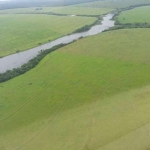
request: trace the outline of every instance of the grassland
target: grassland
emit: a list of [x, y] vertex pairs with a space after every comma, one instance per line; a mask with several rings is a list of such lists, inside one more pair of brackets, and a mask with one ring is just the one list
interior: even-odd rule
[[59, 7], [40, 7], [40, 9], [37, 8], [39, 7], [27, 8], [21, 8], [15, 9], [1, 10], [0, 13], [53, 13], [60, 14], [77, 15], [101, 15], [109, 12], [117, 8], [124, 8], [135, 5], [148, 4], [150, 4], [150, 0], [104, 0], [102, 1], [98, 1], [86, 3], [73, 5], [69, 6]]
[[19, 14], [19, 15], [8, 14], [6, 15], [0, 15], [0, 44], [0, 56], [3, 56], [8, 55], [17, 51], [20, 51], [28, 49], [40, 45], [38, 44], [46, 43], [57, 38], [65, 35], [71, 33], [77, 29], [83, 27], [83, 26], [92, 24], [96, 19], [97, 18], [85, 17], [80, 17], [62, 16], [40, 15], [24, 15]]
[[135, 8], [131, 10], [125, 11], [120, 14], [117, 19], [120, 23], [124, 24], [129, 23], [143, 23], [147, 22], [145, 23], [150, 23], [150, 6], [144, 6], [146, 7], [141, 7]]
[[102, 9], [96, 8], [90, 8], [80, 7], [70, 6], [67, 6], [63, 7], [42, 7], [42, 9], [37, 7], [29, 8], [21, 8], [15, 9], [1, 10], [0, 13], [38, 13], [36, 14], [43, 13], [52, 13], [61, 14], [76, 15], [100, 15], [105, 14], [111, 11], [113, 9], [107, 8], [100, 8]]
[[112, 8], [110, 9], [115, 8], [123, 8], [128, 7], [132, 5], [146, 4], [150, 4], [150, 0], [106, 0], [102, 1], [90, 2], [88, 3], [75, 5], [77, 6], [86, 7], [101, 8]]
[[149, 51], [150, 47], [148, 40], [150, 36], [150, 30], [146, 29], [127, 29], [125, 30], [120, 30], [107, 32], [80, 40], [46, 56], [37, 67], [31, 70], [25, 74], [7, 82], [0, 84], [0, 143], [1, 149], [10, 150], [30, 150], [28, 149], [37, 150], [45, 149], [58, 150], [107, 150], [145, 150], [150, 148], [149, 138], [150, 128], [150, 100], [150, 60], [149, 62], [150, 55]]

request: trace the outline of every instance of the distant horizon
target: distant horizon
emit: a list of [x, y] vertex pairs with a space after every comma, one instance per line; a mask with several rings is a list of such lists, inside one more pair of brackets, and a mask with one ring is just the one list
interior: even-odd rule
[[0, 0], [0, 2], [11, 1], [13, 0]]

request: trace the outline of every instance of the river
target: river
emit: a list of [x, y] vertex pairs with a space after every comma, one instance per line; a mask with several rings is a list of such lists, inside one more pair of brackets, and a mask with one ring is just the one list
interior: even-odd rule
[[26, 63], [31, 59], [35, 57], [41, 50], [44, 50], [52, 48], [52, 47], [62, 43], [66, 43], [66, 44], [78, 39], [82, 37], [85, 37], [98, 34], [107, 29], [114, 26], [114, 21], [112, 20], [113, 14], [107, 14], [107, 15], [103, 17], [103, 20], [100, 25], [96, 25], [92, 27], [91, 28], [91, 29], [85, 32], [78, 33], [65, 36], [56, 40], [43, 45], [41, 45], [37, 47], [21, 52], [17, 53], [1, 58], [0, 59], [0, 73], [3, 73], [8, 70], [12, 70], [13, 68], [17, 68], [22, 66], [22, 65]]

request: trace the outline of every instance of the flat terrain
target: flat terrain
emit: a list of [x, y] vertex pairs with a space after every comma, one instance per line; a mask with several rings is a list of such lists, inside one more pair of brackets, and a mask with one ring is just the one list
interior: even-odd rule
[[147, 22], [145, 23], [150, 23], [150, 6], [144, 6], [146, 7], [142, 7], [134, 8], [134, 9], [122, 12], [118, 17], [118, 21], [123, 24], [128, 23], [143, 23]]
[[113, 10], [114, 9], [119, 8], [123, 8], [135, 5], [146, 4], [150, 4], [150, 0], [101, 0], [103, 1], [98, 1], [86, 3], [73, 5], [69, 6], [59, 7], [43, 7], [21, 8], [15, 9], [1, 10], [0, 13], [51, 13], [51, 12], [59, 14], [77, 15], [101, 15], [109, 12]]
[[25, 15], [21, 14], [17, 15], [12, 14], [9, 14], [5, 15], [0, 15], [0, 56], [3, 56], [8, 55], [17, 51], [20, 51], [28, 49], [34, 47], [38, 46], [40, 44], [46, 43], [53, 40], [57, 38], [68, 34], [83, 26], [91, 24], [95, 21], [96, 21], [96, 18], [92, 17], [81, 17], [61, 16], [41, 15]]
[[123, 8], [128, 7], [133, 5], [146, 4], [150, 4], [150, 0], [105, 0], [103, 1], [99, 1], [91, 2], [83, 4], [79, 4], [75, 6], [87, 7], [100, 8]]
[[51, 12], [59, 14], [81, 15], [100, 15], [105, 14], [111, 11], [113, 9], [107, 8], [93, 8], [87, 7], [89, 8], [83, 7], [67, 6], [63, 7], [39, 7], [27, 8], [11, 9], [5, 10], [1, 10], [0, 13], [37, 13], [35, 14], [42, 13], [51, 13]]
[[1, 84], [0, 85], [0, 148], [7, 150], [41, 150], [45, 150], [49, 149], [54, 150], [124, 150], [148, 150], [150, 147], [150, 100], [150, 59], [150, 55], [149, 51], [150, 47], [149, 41], [150, 37], [150, 29], [127, 29], [125, 30], [120, 30], [107, 32], [80, 40], [48, 55], [43, 59], [37, 67], [23, 75]]

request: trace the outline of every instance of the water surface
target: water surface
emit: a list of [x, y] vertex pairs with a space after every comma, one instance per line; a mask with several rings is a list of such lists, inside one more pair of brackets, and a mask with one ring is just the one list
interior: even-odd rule
[[2, 73], [8, 70], [12, 70], [13, 68], [17, 68], [22, 66], [22, 65], [26, 63], [31, 59], [35, 57], [41, 50], [44, 50], [52, 48], [52, 47], [62, 43], [66, 44], [78, 39], [82, 37], [85, 37], [93, 35], [100, 33], [105, 30], [110, 28], [114, 26], [114, 21], [112, 20], [113, 14], [109, 14], [105, 16], [104, 15], [102, 23], [100, 25], [96, 25], [94, 26], [89, 30], [85, 32], [73, 34], [66, 36], [65, 36], [54, 41], [48, 43], [31, 49], [21, 52], [14, 54], [1, 58], [0, 59], [0, 73]]

